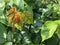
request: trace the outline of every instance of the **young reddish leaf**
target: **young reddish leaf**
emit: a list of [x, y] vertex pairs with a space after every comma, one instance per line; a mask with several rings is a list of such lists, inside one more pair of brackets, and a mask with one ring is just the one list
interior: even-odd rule
[[15, 12], [16, 12], [16, 7], [12, 7], [11, 9], [7, 11], [7, 14], [11, 14]]
[[14, 16], [15, 22], [18, 23], [22, 21], [22, 15], [18, 13], [17, 12]]
[[12, 14], [8, 16], [8, 22], [11, 23], [12, 23], [13, 14]]

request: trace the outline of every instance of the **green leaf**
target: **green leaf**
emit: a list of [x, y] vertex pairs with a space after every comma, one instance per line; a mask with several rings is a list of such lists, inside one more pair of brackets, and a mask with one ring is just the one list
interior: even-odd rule
[[52, 37], [52, 36], [56, 30], [57, 26], [58, 26], [57, 23], [56, 23], [53, 21], [47, 21], [42, 27], [41, 33], [42, 39], [42, 43], [45, 39], [46, 40]]
[[32, 15], [33, 14], [32, 7], [31, 7], [25, 2], [24, 1], [25, 5], [24, 7], [25, 11], [29, 11]]
[[4, 43], [6, 40], [5, 41], [6, 37], [6, 29], [0, 22], [0, 43]]
[[1, 15], [0, 16], [0, 22], [3, 24], [7, 26], [11, 26], [8, 22], [5, 16], [3, 15], [5, 14]]
[[55, 20], [57, 21], [53, 21], [56, 22], [59, 26], [60, 24], [60, 20]]
[[58, 27], [56, 33], [60, 39], [60, 20], [59, 20], [54, 21], [58, 24]]
[[24, 0], [14, 0], [14, 4], [18, 6], [20, 9], [24, 10]]
[[7, 40], [10, 41], [11, 41], [12, 37], [12, 32], [10, 30], [7, 35]]
[[7, 5], [13, 6], [14, 1], [12, 0], [5, 0], [6, 3], [7, 1]]
[[24, 14], [24, 22], [27, 24], [33, 24], [33, 14], [32, 7], [30, 7], [25, 1], [24, 4], [25, 2], [24, 11], [25, 9]]
[[24, 23], [29, 24], [33, 24], [33, 17], [32, 13], [28, 12], [30, 11], [25, 11], [24, 14], [24, 16], [23, 20], [24, 18]]
[[23, 27], [23, 24], [21, 23], [17, 24], [16, 22], [15, 26], [17, 29], [21, 31]]
[[56, 33], [60, 39], [60, 26], [58, 26]]
[[0, 15], [2, 15], [5, 7], [5, 3], [4, 0], [0, 0]]
[[7, 42], [3, 45], [12, 45], [12, 42]]

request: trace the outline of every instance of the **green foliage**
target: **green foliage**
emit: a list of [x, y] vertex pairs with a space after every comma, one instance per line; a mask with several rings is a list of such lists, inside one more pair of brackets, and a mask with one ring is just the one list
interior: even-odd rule
[[7, 42], [3, 45], [12, 45], [12, 42]]
[[0, 23], [0, 43], [4, 43], [6, 40], [6, 32], [7, 34], [6, 29], [3, 24]]
[[[54, 33], [56, 30], [58, 26], [57, 24], [52, 21], [47, 21], [42, 27], [41, 33], [42, 39], [42, 41], [47, 40], [45, 39], [51, 38]], [[53, 28], [52, 29], [52, 27], [53, 27]]]
[[[60, 45], [60, 0], [0, 0], [0, 45]], [[15, 17], [14, 17], [16, 13], [20, 14], [21, 17], [18, 16], [17, 18]], [[14, 9], [11, 9], [12, 8]]]

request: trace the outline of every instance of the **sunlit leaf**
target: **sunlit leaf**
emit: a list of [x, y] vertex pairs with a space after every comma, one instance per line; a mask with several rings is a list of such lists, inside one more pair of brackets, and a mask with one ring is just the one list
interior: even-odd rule
[[4, 0], [0, 0], [0, 15], [2, 15], [5, 7], [5, 3]]
[[53, 21], [47, 21], [42, 27], [41, 34], [42, 38], [42, 42], [43, 41], [52, 37], [57, 28], [58, 25]]
[[19, 23], [16, 23], [15, 26], [17, 29], [21, 31], [23, 27], [23, 24], [21, 23], [17, 24]]
[[20, 9], [24, 10], [24, 0], [14, 0], [14, 4], [18, 6]]
[[58, 27], [56, 33], [60, 39], [60, 20], [59, 20], [54, 21], [58, 24]]

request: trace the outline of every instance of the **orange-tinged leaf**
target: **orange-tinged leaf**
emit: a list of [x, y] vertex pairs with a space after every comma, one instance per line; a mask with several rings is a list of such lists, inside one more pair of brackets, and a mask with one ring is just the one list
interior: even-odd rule
[[11, 9], [7, 11], [7, 14], [10, 14], [16, 12], [16, 7], [12, 7]]
[[12, 14], [8, 16], [8, 22], [11, 23], [12, 23], [13, 14], [12, 16]]

